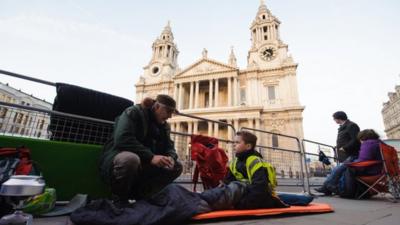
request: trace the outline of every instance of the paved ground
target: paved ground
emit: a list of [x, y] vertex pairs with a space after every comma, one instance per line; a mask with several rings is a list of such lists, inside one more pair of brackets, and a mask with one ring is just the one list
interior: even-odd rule
[[[281, 216], [254, 218], [244, 218], [233, 220], [201, 222], [193, 222], [185, 224], [187, 225], [199, 225], [203, 224], [220, 225], [260, 225], [269, 224], [273, 225], [277, 224], [282, 225], [288, 224], [295, 225], [319, 225], [323, 224], [330, 225], [395, 225], [399, 224], [400, 218], [400, 203], [392, 203], [385, 199], [377, 197], [370, 200], [349, 200], [336, 197], [317, 197], [314, 202], [322, 202], [331, 204], [335, 211], [333, 213], [317, 214]], [[34, 225], [71, 225], [67, 217], [57, 217], [59, 218], [37, 219], [34, 220]]]

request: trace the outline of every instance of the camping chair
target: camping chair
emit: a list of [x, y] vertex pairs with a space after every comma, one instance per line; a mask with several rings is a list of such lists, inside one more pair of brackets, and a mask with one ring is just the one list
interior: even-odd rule
[[[380, 164], [382, 164], [382, 170], [380, 174], [369, 176], [356, 176], [357, 181], [366, 186], [368, 188], [357, 198], [359, 199], [368, 193], [373, 195], [376, 194], [381, 194], [391, 201], [396, 202], [400, 197], [400, 183], [399, 166], [399, 162], [396, 149], [393, 147], [382, 142], [380, 144], [380, 149], [382, 160], [373, 160], [369, 161], [355, 162], [348, 164], [348, 166], [357, 170], [366, 168]], [[385, 193], [389, 193], [392, 197], [388, 197]]]

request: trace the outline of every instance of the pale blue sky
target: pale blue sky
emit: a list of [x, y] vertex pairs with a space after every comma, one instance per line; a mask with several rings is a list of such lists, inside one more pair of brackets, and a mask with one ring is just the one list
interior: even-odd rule
[[[200, 58], [202, 49], [207, 47], [209, 57], [227, 63], [230, 47], [233, 46], [240, 68], [246, 68], [246, 59], [250, 44], [250, 34], [249, 27], [256, 14], [259, 4], [259, 0], [150, 0], [142, 1], [68, 0], [62, 1], [40, 0], [0, 0], [0, 69], [16, 72], [55, 82], [64, 82], [79, 85], [133, 99], [135, 95], [134, 85], [151, 57], [151, 45], [169, 20], [180, 52], [178, 59], [179, 67], [184, 68]], [[337, 110], [345, 110], [350, 118], [360, 125], [361, 129], [372, 128], [384, 135], [381, 115], [382, 103], [388, 100], [387, 93], [400, 83], [400, 1], [394, 0], [371, 1], [363, 0], [266, 0], [266, 5], [281, 22], [281, 39], [289, 45], [289, 51], [299, 66], [297, 71], [300, 100], [302, 105], [306, 106], [304, 113], [304, 129], [306, 138], [334, 145], [338, 126], [332, 121], [332, 113]], [[55, 95], [54, 88], [0, 76], [0, 81], [52, 102]]]

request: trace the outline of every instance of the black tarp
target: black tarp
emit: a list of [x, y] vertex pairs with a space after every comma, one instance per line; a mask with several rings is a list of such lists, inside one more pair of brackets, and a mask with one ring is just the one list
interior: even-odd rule
[[88, 205], [73, 212], [70, 217], [71, 221], [77, 225], [178, 225], [188, 220], [198, 213], [198, 209], [200, 201], [200, 195], [196, 193], [188, 191], [183, 187], [176, 184], [170, 184], [160, 192], [148, 200], [140, 200], [134, 203], [131, 207], [122, 209], [117, 208], [108, 200], [103, 199], [94, 201]]
[[[133, 102], [127, 99], [119, 97], [109, 94], [89, 89], [73, 85], [62, 83], [56, 83], [56, 87], [57, 95], [54, 100], [53, 109], [55, 111], [95, 118], [110, 121], [114, 121], [117, 116], [121, 114], [124, 109], [134, 104]], [[49, 130], [51, 133], [51, 140], [81, 143], [102, 144], [108, 139], [112, 131], [112, 125], [106, 123], [94, 122], [82, 119], [77, 119], [63, 116], [51, 115]]]

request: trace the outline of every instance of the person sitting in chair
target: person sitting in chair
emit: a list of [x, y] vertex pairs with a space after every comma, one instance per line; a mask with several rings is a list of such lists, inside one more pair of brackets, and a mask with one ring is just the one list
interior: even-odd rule
[[[358, 158], [352, 162], [357, 162], [373, 160], [381, 160], [380, 148], [379, 145], [381, 141], [378, 134], [372, 129], [366, 129], [359, 132], [357, 136], [361, 143], [361, 145]], [[324, 182], [320, 188], [316, 188], [315, 190], [326, 195], [330, 195], [333, 193], [337, 193], [338, 189], [338, 186], [340, 178], [346, 169], [347, 168], [346, 163], [342, 163], [333, 169], [331, 173]], [[379, 173], [382, 169], [382, 165], [376, 165], [362, 171], [358, 171], [359, 175], [363, 174], [364, 175], [374, 175]]]

